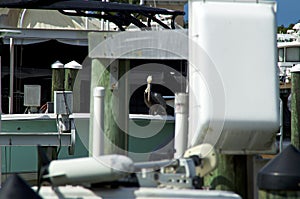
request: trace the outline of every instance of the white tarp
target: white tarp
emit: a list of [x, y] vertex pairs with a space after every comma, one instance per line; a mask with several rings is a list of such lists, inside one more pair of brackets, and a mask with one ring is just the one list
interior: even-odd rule
[[9, 38], [15, 38], [15, 45], [24, 45], [48, 41], [48, 40], [53, 39], [63, 43], [74, 45], [87, 45], [87, 33], [90, 31], [99, 31], [101, 28], [101, 20], [93, 18], [80, 17], [74, 16], [69, 16], [62, 14], [58, 11], [54, 10], [42, 10], [20, 9], [14, 9], [0, 8], [0, 29], [3, 33], [7, 30], [11, 31], [15, 30], [19, 32], [18, 34], [10, 33], [4, 35], [4, 43], [9, 44]]
[[100, 30], [100, 20], [93, 19], [84, 17], [70, 16], [65, 15], [55, 10], [41, 10], [19, 9], [12, 9], [0, 8], [0, 27], [20, 28], [37, 29], [56, 29], [79, 30]]
[[99, 30], [100, 28], [100, 22], [98, 19], [98, 23], [95, 23], [90, 19], [83, 17], [68, 16], [61, 13], [55, 10], [29, 10], [25, 9], [21, 12], [20, 17], [18, 23], [18, 27], [21, 28], [47, 29], [57, 29], [80, 30]]

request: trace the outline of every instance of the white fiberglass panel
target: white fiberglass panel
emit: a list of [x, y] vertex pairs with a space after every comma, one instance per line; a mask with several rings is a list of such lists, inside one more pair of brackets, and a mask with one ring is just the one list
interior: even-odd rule
[[277, 58], [275, 7], [275, 3], [264, 3], [207, 1], [191, 0], [189, 4], [189, 81], [190, 104], [189, 109], [190, 114], [189, 123], [189, 147], [206, 142], [214, 145], [219, 150], [225, 153], [247, 153], [270, 152], [274, 149], [275, 134], [279, 131], [279, 93], [277, 71]]

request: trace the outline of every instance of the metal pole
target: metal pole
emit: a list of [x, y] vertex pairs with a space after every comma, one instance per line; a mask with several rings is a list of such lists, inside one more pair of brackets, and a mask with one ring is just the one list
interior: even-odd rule
[[281, 98], [280, 100], [280, 130], [279, 137], [280, 135], [279, 147], [279, 151], [282, 152], [283, 148], [283, 106]]
[[[2, 58], [0, 54], [0, 116], [2, 113]], [[1, 123], [0, 125], [0, 131], [1, 129]]]
[[[100, 30], [103, 31], [105, 30], [105, 22], [103, 18], [101, 18], [101, 23]], [[105, 0], [102, 0], [102, 2], [105, 2]], [[104, 12], [101, 12], [101, 14], [104, 14]]]
[[292, 82], [291, 95], [291, 142], [299, 151], [300, 147], [300, 64], [299, 64], [295, 66], [294, 66], [291, 71], [292, 73], [291, 84]]
[[[110, 23], [107, 19], [106, 21], [106, 30], [109, 31], [110, 31]], [[109, 0], [106, 0], [106, 2], [109, 2]]]
[[187, 148], [188, 122], [188, 94], [184, 93], [175, 93], [175, 130], [174, 145], [175, 151], [174, 158], [178, 158], [182, 157], [185, 152]]
[[[1, 55], [0, 58], [0, 134], [2, 131], [1, 121], [2, 109], [2, 64]], [[2, 186], [2, 148], [0, 145], [0, 189]]]
[[99, 156], [104, 154], [104, 104], [105, 88], [103, 87], [96, 87], [94, 90], [94, 95], [93, 93], [94, 99], [94, 107], [93, 126], [93, 137], [92, 144], [93, 142], [92, 152], [92, 156]]
[[13, 103], [14, 95], [13, 97], [14, 81], [14, 38], [10, 38], [10, 89], [9, 94], [10, 92], [9, 99], [9, 114], [12, 114], [13, 112]]

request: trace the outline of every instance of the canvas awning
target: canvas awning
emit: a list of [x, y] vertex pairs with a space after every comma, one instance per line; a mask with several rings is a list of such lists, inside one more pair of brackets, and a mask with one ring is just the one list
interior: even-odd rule
[[[0, 8], [0, 28], [3, 32], [7, 31], [10, 32], [3, 36], [5, 44], [9, 44], [9, 38], [15, 38], [15, 44], [24, 44], [22, 45], [37, 43], [47, 41], [53, 39], [63, 43], [74, 45], [87, 45], [87, 33], [90, 31], [99, 31], [101, 25], [99, 20], [91, 18], [76, 16], [69, 16], [62, 14], [58, 11], [54, 10], [42, 10], [20, 9], [16, 9]], [[16, 35], [16, 30], [19, 32]]]
[[17, 26], [19, 28], [41, 29], [58, 29], [79, 30], [84, 30], [88, 29], [99, 30], [100, 26], [98, 27], [97, 27], [93, 24], [89, 24], [89, 19], [83, 17], [67, 16], [62, 14], [55, 10], [33, 10], [23, 9], [20, 14]]
[[55, 29], [78, 30], [100, 30], [100, 21], [91, 18], [76, 16], [69, 16], [62, 14], [56, 10], [44, 10], [22, 9], [16, 9], [0, 8], [0, 27], [7, 28], [16, 28], [39, 29]]

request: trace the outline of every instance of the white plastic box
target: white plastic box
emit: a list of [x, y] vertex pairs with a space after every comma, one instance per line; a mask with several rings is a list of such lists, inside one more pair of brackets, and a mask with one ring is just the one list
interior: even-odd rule
[[54, 94], [54, 113], [56, 114], [60, 114], [67, 115], [72, 113], [73, 111], [73, 95], [72, 91], [55, 91]]
[[279, 129], [279, 86], [277, 74], [276, 23], [275, 17], [276, 7], [275, 3], [269, 1], [264, 3], [228, 1], [193, 0], [189, 2], [189, 91], [190, 95], [189, 102], [189, 147], [202, 143], [212, 143], [221, 153], [240, 154], [275, 152], [275, 136]]
[[40, 106], [41, 94], [41, 86], [39, 85], [24, 85], [24, 106], [31, 107], [38, 107]]

